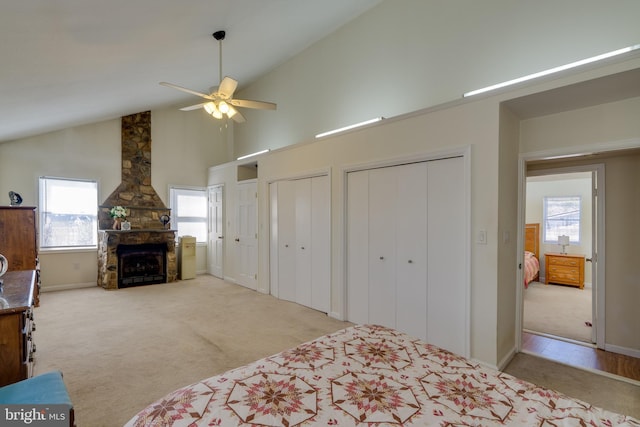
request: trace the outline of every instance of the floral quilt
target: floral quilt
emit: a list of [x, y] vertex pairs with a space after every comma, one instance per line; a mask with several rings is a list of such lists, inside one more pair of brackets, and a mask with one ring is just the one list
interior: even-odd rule
[[633, 418], [607, 411], [548, 389], [539, 387], [506, 374], [483, 367], [464, 358], [389, 328], [371, 325], [361, 325], [345, 329], [253, 363], [201, 381], [175, 391], [145, 408], [131, 419], [125, 426], [340, 426], [482, 426], [505, 425], [543, 426], [640, 426], [640, 422]]

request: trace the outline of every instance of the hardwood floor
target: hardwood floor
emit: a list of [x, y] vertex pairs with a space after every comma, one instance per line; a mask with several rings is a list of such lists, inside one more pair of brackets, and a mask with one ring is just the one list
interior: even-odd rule
[[628, 356], [601, 350], [589, 346], [572, 343], [543, 336], [532, 334], [527, 332], [523, 332], [522, 339], [522, 349], [533, 354], [562, 363], [568, 364], [574, 366], [603, 371], [611, 374], [628, 378], [636, 381], [640, 381], [640, 359]]

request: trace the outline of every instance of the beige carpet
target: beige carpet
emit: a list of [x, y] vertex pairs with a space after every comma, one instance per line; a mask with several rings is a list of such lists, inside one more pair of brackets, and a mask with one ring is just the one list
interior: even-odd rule
[[581, 290], [575, 287], [556, 285], [547, 285], [537, 282], [532, 282], [524, 292], [524, 303], [523, 326], [525, 330], [557, 336], [585, 342], [591, 342], [591, 336], [592, 328], [586, 325], [585, 322], [591, 322], [592, 318], [591, 289], [585, 288]]
[[[121, 426], [142, 408], [175, 389], [275, 353], [350, 325], [330, 318], [322, 313], [207, 276], [200, 276], [194, 280], [111, 291], [95, 288], [45, 293], [41, 294], [41, 306], [35, 309], [37, 354], [36, 372], [41, 373], [55, 368], [62, 371], [73, 402], [79, 427], [106, 427]], [[626, 403], [630, 396], [638, 401], [640, 388], [628, 389], [629, 384], [620, 383], [583, 371], [579, 385], [567, 380], [565, 375], [572, 369], [520, 353], [507, 370], [517, 376], [534, 374], [532, 378], [548, 381], [547, 386], [614, 411], [635, 415]], [[580, 396], [586, 389], [594, 392], [586, 399]]]

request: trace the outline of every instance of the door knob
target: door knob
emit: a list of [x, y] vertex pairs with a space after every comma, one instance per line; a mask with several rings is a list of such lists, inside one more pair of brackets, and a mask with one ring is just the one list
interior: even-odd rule
[[412, 260], [408, 260], [408, 263], [413, 263], [413, 261]]
[[305, 248], [306, 247], [302, 246], [301, 249], [304, 250]]
[[241, 240], [238, 238], [236, 238], [235, 241], [238, 242]]
[[222, 239], [225, 237], [222, 236], [218, 236], [218, 239]]
[[379, 257], [380, 260], [384, 260], [384, 257], [382, 256]]

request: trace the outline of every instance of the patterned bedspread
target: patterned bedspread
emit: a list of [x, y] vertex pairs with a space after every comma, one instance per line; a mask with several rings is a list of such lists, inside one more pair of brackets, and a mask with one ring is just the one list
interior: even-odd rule
[[175, 391], [145, 408], [129, 421], [126, 426], [375, 426], [392, 425], [415, 426], [435, 425], [440, 426], [520, 425], [529, 426], [640, 426], [638, 420], [594, 407], [586, 403], [517, 379], [507, 374], [482, 367], [454, 354], [391, 329], [366, 324], [345, 329], [253, 363], [204, 380]]
[[529, 283], [535, 279], [538, 275], [540, 266], [538, 258], [531, 252], [525, 251], [524, 260], [524, 285], [526, 289]]

